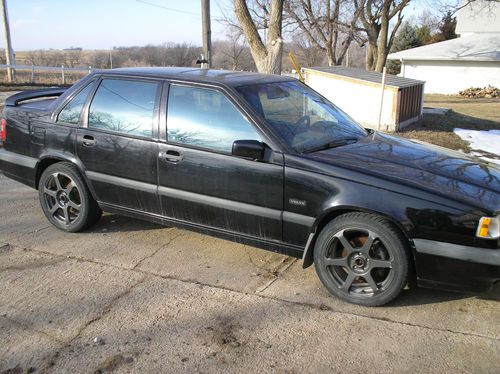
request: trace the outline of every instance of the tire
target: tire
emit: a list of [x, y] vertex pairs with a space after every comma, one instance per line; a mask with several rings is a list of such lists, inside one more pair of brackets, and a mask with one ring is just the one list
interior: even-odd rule
[[78, 169], [73, 164], [66, 162], [61, 162], [49, 166], [42, 174], [40, 178], [38, 187], [40, 204], [45, 215], [52, 224], [59, 229], [69, 232], [78, 232], [83, 230], [96, 223], [102, 215], [102, 211], [90, 193]]
[[410, 254], [409, 243], [403, 235], [391, 222], [380, 216], [364, 213], [353, 212], [339, 216], [326, 225], [320, 233], [314, 248], [314, 262], [317, 273], [321, 281], [330, 293], [348, 302], [365, 306], [380, 306], [390, 302], [399, 295], [407, 283], [410, 269]]

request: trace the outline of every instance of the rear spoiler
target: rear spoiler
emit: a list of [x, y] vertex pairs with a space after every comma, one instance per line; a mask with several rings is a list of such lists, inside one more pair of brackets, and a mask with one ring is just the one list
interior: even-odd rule
[[8, 97], [5, 102], [5, 106], [17, 106], [20, 102], [39, 98], [48, 97], [57, 97], [62, 95], [68, 88], [51, 88], [49, 89], [41, 89], [37, 90], [25, 91], [18, 93]]

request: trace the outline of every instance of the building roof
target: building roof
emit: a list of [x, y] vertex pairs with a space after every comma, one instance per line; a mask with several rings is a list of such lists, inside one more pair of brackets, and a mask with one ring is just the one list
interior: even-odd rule
[[136, 68], [121, 68], [101, 71], [106, 74], [129, 75], [147, 76], [174, 79], [179, 79], [209, 83], [218, 83], [233, 86], [239, 86], [252, 84], [265, 83], [284, 81], [292, 81], [294, 78], [277, 75], [225, 70], [217, 70], [196, 68], [180, 67], [140, 67]]
[[389, 54], [387, 59], [394, 60], [419, 60], [464, 61], [500, 61], [500, 33], [480, 33], [463, 36], [458, 38], [406, 50]]
[[[367, 71], [363, 69], [338, 66], [334, 66], [332, 67], [318, 67], [304, 68], [304, 70], [316, 71], [337, 76], [345, 77], [357, 80], [381, 84], [382, 80], [382, 73], [371, 71]], [[395, 75], [387, 74], [386, 77], [386, 85], [398, 88], [401, 88], [413, 86], [424, 83], [424, 82], [413, 79], [401, 77]]]
[[500, 3], [495, 1], [490, 1], [480, 0], [472, 2], [468, 0], [462, 0], [462, 8], [458, 11], [457, 18], [456, 34], [465, 35], [471, 33], [500, 33]]

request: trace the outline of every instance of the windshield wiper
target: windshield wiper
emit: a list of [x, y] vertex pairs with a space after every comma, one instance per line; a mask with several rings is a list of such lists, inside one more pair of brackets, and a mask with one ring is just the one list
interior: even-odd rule
[[302, 153], [310, 153], [318, 151], [337, 147], [345, 145], [354, 143], [358, 141], [358, 138], [354, 137], [345, 137], [347, 138], [343, 138], [332, 141], [329, 142], [315, 147], [309, 148], [303, 151]]

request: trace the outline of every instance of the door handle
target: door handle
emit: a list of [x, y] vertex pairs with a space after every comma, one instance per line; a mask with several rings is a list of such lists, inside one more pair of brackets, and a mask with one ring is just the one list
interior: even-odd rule
[[84, 146], [92, 147], [93, 146], [96, 144], [96, 141], [93, 136], [89, 135], [84, 135], [83, 138], [83, 142], [82, 142]]
[[182, 160], [183, 156], [177, 151], [172, 150], [168, 150], [168, 151], [159, 153], [159, 157], [164, 160], [171, 163], [177, 163]]

